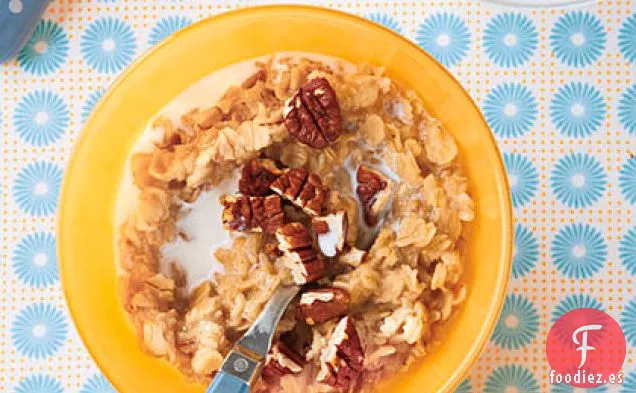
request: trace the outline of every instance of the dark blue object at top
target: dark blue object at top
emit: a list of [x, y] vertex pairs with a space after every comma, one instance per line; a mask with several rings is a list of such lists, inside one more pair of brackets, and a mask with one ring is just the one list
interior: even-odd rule
[[16, 55], [29, 38], [50, 0], [0, 0], [0, 63], [7, 61]]

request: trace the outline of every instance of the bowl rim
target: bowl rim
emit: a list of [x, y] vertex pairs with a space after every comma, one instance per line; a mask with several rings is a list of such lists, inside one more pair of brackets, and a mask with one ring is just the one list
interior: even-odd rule
[[117, 390], [121, 389], [112, 376], [112, 372], [99, 361], [95, 349], [88, 345], [88, 332], [76, 324], [76, 315], [78, 311], [73, 304], [66, 282], [61, 237], [66, 207], [65, 201], [69, 192], [69, 168], [74, 166], [79, 152], [85, 144], [88, 137], [87, 131], [92, 125], [103, 104], [111, 97], [120, 85], [124, 84], [131, 73], [143, 66], [145, 62], [157, 52], [182, 36], [205, 25], [214, 23], [220, 20], [237, 17], [245, 13], [264, 11], [302, 11], [322, 13], [330, 17], [348, 19], [388, 33], [395, 39], [407, 44], [438, 65], [440, 69], [451, 81], [457, 85], [476, 111], [480, 120], [488, 131], [488, 140], [496, 153], [497, 170], [502, 174], [500, 187], [504, 190], [501, 209], [502, 213], [503, 240], [502, 244], [504, 248], [501, 254], [505, 260], [499, 273], [496, 298], [488, 307], [487, 318], [482, 325], [476, 341], [477, 345], [471, 346], [470, 350], [458, 365], [443, 388], [443, 392], [451, 392], [459, 386], [470, 369], [482, 355], [491, 336], [500, 315], [509, 284], [512, 268], [513, 243], [514, 239], [513, 210], [509, 182], [501, 151], [493, 133], [478, 105], [453, 74], [433, 56], [406, 37], [387, 27], [358, 15], [334, 9], [319, 6], [298, 4], [267, 4], [263, 5], [250, 6], [222, 12], [199, 20], [174, 33], [139, 56], [126, 66], [107, 88], [84, 123], [69, 156], [60, 190], [56, 220], [56, 235], [58, 239], [56, 249], [60, 271], [60, 281], [71, 319], [81, 341], [100, 371]]

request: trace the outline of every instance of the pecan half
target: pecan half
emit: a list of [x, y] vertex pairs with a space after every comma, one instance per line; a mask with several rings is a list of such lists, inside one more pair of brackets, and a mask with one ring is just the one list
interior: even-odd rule
[[284, 265], [289, 268], [293, 278], [296, 284], [301, 285], [314, 281], [324, 276], [325, 266], [322, 255], [313, 247], [311, 233], [301, 223], [289, 223], [280, 228], [276, 232], [276, 237], [279, 242], [279, 248], [283, 254], [281, 260]]
[[226, 229], [232, 231], [263, 231], [269, 233], [273, 233], [285, 224], [285, 218], [282, 206], [282, 199], [277, 195], [251, 197], [240, 195], [236, 196], [237, 197], [225, 195], [221, 201], [224, 206], [222, 217], [222, 221]]
[[329, 191], [322, 183], [319, 177], [314, 174], [310, 174], [303, 168], [286, 169], [270, 186], [271, 190], [290, 201], [295, 205], [303, 209], [306, 213], [314, 216], [319, 215], [324, 211]]
[[391, 181], [382, 173], [364, 166], [359, 166], [357, 173], [357, 179], [358, 185], [356, 189], [357, 194], [363, 209], [365, 220], [367, 224], [372, 226], [377, 224], [378, 217], [389, 201], [390, 199], [393, 186]]
[[346, 211], [342, 210], [322, 217], [315, 217], [312, 221], [312, 229], [316, 235], [319, 247], [324, 255], [328, 257], [333, 257], [344, 248], [346, 240], [348, 228], [348, 220]]
[[299, 141], [312, 147], [321, 149], [336, 141], [342, 132], [340, 107], [334, 90], [325, 78], [316, 78], [305, 83], [293, 97], [287, 102], [284, 110], [285, 124], [290, 134]]
[[364, 357], [364, 351], [354, 324], [352, 319], [348, 316], [343, 318], [339, 321], [330, 338], [327, 346], [322, 352], [320, 357], [321, 367], [317, 377], [318, 382], [324, 383], [339, 388], [346, 388], [350, 386], [357, 380], [363, 369]]
[[351, 301], [351, 297], [346, 290], [338, 288], [319, 288], [306, 291], [301, 296], [298, 304], [296, 318], [305, 322], [309, 325], [313, 325], [323, 323], [334, 318], [343, 316], [347, 311]]
[[262, 371], [262, 376], [266, 382], [272, 382], [285, 375], [292, 374], [296, 374], [301, 373], [305, 362], [302, 356], [294, 351], [281, 341], [279, 340], [274, 343], [266, 359], [266, 362]]
[[239, 190], [241, 194], [252, 196], [263, 196], [271, 193], [270, 186], [278, 177], [282, 172], [277, 166], [274, 161], [267, 159], [253, 159], [244, 165], [241, 171], [241, 176], [239, 180]]

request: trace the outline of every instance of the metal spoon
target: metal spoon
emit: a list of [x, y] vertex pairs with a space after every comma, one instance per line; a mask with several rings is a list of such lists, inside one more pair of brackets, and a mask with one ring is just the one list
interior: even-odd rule
[[248, 393], [260, 374], [271, 346], [275, 330], [284, 312], [291, 301], [299, 292], [300, 286], [285, 287], [281, 286], [276, 291], [252, 326], [236, 344], [226, 357], [219, 371], [207, 389], [206, 393]]

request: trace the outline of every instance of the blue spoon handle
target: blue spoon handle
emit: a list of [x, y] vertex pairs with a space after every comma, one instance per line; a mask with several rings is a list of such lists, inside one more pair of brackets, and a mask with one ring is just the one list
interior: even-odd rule
[[249, 393], [250, 387], [246, 382], [228, 373], [222, 372], [224, 371], [219, 371], [205, 393]]

